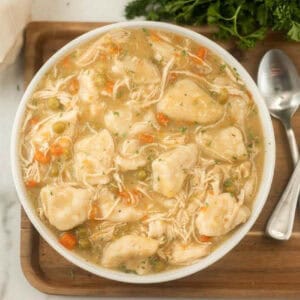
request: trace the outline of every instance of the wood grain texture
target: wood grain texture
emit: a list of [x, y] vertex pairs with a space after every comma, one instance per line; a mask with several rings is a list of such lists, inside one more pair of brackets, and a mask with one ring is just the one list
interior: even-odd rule
[[[289, 241], [285, 242], [274, 241], [264, 236], [264, 230], [268, 217], [275, 206], [285, 186], [292, 171], [292, 163], [284, 131], [278, 121], [273, 121], [276, 137], [277, 155], [275, 175], [270, 194], [262, 213], [250, 232], [235, 249], [218, 262], [205, 270], [183, 279], [167, 283], [147, 285], [136, 285], [120, 283], [98, 277], [87, 272], [71, 264], [52, 249], [39, 235], [33, 227], [22, 210], [21, 235], [21, 261], [23, 272], [30, 283], [40, 291], [51, 294], [135, 297], [139, 296], [146, 297], [223, 297], [278, 297], [300, 299], [300, 228], [299, 209], [297, 212], [293, 235]], [[26, 32], [25, 57], [25, 81], [27, 85], [35, 73], [46, 60], [57, 50], [69, 41], [79, 35], [94, 28], [105, 25], [104, 23], [63, 23], [35, 22], [28, 25]], [[265, 42], [261, 43], [254, 49], [244, 52], [236, 49], [232, 43], [221, 44], [227, 49], [240, 61], [255, 79], [259, 62], [263, 54], [270, 48], [279, 48], [287, 52], [300, 70], [300, 48], [299, 44], [282, 40], [279, 35], [271, 34]], [[296, 137], [300, 137], [300, 113], [298, 112], [293, 121]], [[211, 31], [206, 28], [196, 30], [205, 35], [211, 36]]]

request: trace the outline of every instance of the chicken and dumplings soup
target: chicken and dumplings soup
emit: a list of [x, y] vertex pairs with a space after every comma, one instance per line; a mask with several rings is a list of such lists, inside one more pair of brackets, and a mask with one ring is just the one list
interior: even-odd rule
[[27, 104], [20, 136], [20, 158], [23, 178], [27, 193], [41, 219], [55, 234], [59, 243], [88, 260], [104, 267], [141, 275], [155, 273], [185, 265], [189, 265], [210, 254], [241, 224], [247, 221], [251, 213], [252, 204], [260, 183], [264, 149], [262, 130], [256, 105], [237, 71], [210, 50], [190, 39], [170, 32], [144, 28], [112, 30], [74, 49], [52, 66], [43, 77]]

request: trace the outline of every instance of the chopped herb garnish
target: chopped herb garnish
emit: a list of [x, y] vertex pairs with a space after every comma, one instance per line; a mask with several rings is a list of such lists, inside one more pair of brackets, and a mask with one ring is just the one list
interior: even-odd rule
[[130, 273], [137, 274], [136, 271], [132, 270], [129, 270], [123, 263], [122, 266], [121, 264], [119, 268], [120, 270], [121, 271], [125, 273]]
[[157, 256], [151, 256], [150, 258], [149, 256], [149, 261], [150, 265], [155, 266], [159, 261], [159, 260]]
[[222, 64], [220, 67], [220, 71], [223, 72], [225, 70], [226, 66], [226, 64]]
[[211, 96], [215, 97], [219, 94], [218, 93], [214, 91], [210, 91]]
[[143, 32], [147, 35], [149, 35], [149, 33], [148, 29], [144, 28], [142, 28]]
[[117, 116], [120, 116], [119, 112], [115, 111], [112, 113]]
[[223, 184], [225, 188], [226, 186], [226, 188], [232, 186], [233, 183], [231, 179], [229, 178], [225, 180]]
[[122, 97], [124, 93], [121, 91], [119, 91], [116, 96], [118, 97], [116, 98], [121, 98]]
[[180, 127], [179, 129], [181, 133], [185, 133], [187, 131], [187, 127]]

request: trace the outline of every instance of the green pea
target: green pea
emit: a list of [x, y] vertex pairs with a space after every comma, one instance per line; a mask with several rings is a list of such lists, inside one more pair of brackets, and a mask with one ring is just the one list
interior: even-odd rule
[[165, 262], [161, 260], [158, 256], [150, 256], [148, 260], [154, 271], [159, 272], [165, 269], [166, 267], [166, 266]]
[[53, 124], [53, 129], [55, 133], [59, 134], [64, 132], [66, 128], [66, 123], [61, 121], [59, 121]]
[[136, 177], [140, 180], [144, 180], [147, 176], [147, 172], [143, 169], [139, 170], [136, 172]]
[[223, 190], [226, 192], [235, 194], [234, 193], [236, 192], [236, 188], [233, 181], [231, 181], [233, 180], [229, 178], [225, 180], [223, 184]]
[[78, 245], [80, 249], [87, 249], [91, 248], [91, 244], [88, 238], [80, 238], [78, 242]]
[[80, 238], [87, 238], [88, 234], [88, 232], [86, 228], [84, 227], [78, 227], [75, 232], [77, 237]]
[[47, 102], [48, 107], [52, 110], [59, 110], [61, 106], [61, 104], [59, 100], [57, 98], [53, 97], [54, 98], [49, 98]]

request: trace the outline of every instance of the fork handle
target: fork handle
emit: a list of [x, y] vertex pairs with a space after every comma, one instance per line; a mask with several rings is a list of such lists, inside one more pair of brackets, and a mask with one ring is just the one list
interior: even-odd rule
[[276, 239], [281, 240], [287, 240], [291, 237], [294, 221], [296, 208], [299, 194], [300, 190], [300, 162], [299, 160], [293, 173], [278, 203], [267, 224], [266, 233], [270, 236]]

